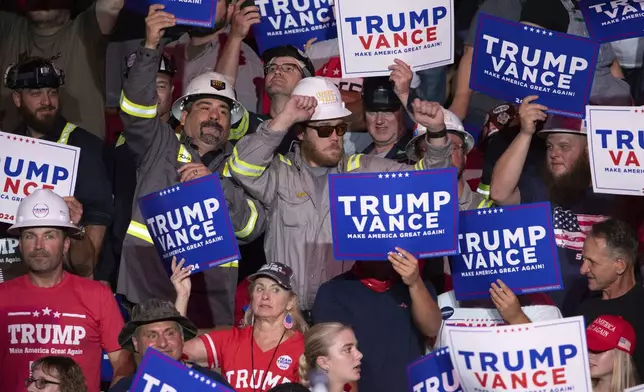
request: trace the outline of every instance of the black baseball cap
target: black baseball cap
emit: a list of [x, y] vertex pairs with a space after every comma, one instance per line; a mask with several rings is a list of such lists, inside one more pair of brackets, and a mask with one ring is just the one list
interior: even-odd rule
[[373, 77], [365, 78], [363, 82], [362, 96], [364, 109], [368, 112], [396, 112], [402, 108], [402, 104], [400, 100], [394, 92], [394, 84], [388, 77], [384, 76], [385, 77]]
[[274, 280], [282, 287], [287, 290], [292, 290], [292, 284], [293, 272], [291, 268], [281, 263], [277, 262], [274, 262], [263, 265], [256, 273], [249, 276], [248, 279], [251, 283], [255, 280], [260, 277], [266, 277]]
[[311, 77], [315, 75], [315, 69], [311, 60], [304, 52], [292, 45], [286, 45], [271, 48], [266, 50], [262, 53], [262, 59], [265, 66], [269, 66], [273, 59], [280, 57], [290, 57], [295, 59], [304, 64], [302, 71], [304, 77]]

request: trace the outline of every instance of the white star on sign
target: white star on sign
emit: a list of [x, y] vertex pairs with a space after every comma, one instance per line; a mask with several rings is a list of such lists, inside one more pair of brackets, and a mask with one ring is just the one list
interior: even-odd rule
[[189, 376], [193, 376], [194, 372], [193, 371], [189, 371]]
[[399, 178], [402, 178], [403, 176], [402, 172], [401, 174], [400, 172], [398, 175]]
[[540, 30], [539, 29], [535, 29], [535, 31], [538, 35], [540, 32]]
[[383, 177], [382, 173], [381, 175], [380, 173], [378, 176], [379, 179], [382, 179]]
[[335, 68], [333, 71], [333, 75], [336, 76], [338, 76], [340, 74], [340, 70], [339, 68]]
[[200, 379], [201, 382], [204, 382], [205, 381], [205, 377], [202, 376]]
[[500, 207], [499, 212], [502, 213], [503, 211], [502, 207], [501, 209]]
[[391, 175], [391, 178], [394, 179], [396, 178], [396, 174], [395, 173]]
[[210, 380], [206, 380], [206, 384], [209, 385], [211, 384], [211, 381]]
[[526, 26], [524, 26], [524, 30], [527, 31], [528, 29], [528, 27]]
[[180, 189], [180, 188], [178, 185], [175, 189], [177, 190], [175, 191], [179, 191]]
[[534, 30], [534, 28], [530, 28], [530, 31], [533, 32]]
[[54, 315], [55, 318], [60, 318], [61, 314], [60, 312], [55, 312]]
[[40, 313], [38, 311], [34, 311], [33, 313], [33, 317], [39, 317]]
[[554, 34], [551, 32], [549, 32], [549, 36], [552, 36]]
[[42, 308], [43, 315], [50, 315], [50, 314], [52, 310], [47, 307], [43, 309]]
[[409, 177], [409, 173], [405, 173], [405, 177]]
[[160, 192], [158, 192], [158, 196], [162, 196], [162, 193]]
[[481, 211], [477, 211], [477, 215], [481, 215]]
[[546, 35], [548, 32], [544, 30], [542, 32], [543, 35]]
[[389, 174], [385, 174], [385, 178], [389, 178]]

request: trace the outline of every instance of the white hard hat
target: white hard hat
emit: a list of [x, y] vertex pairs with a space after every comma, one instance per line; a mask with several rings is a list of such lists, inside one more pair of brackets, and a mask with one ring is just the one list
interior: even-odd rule
[[[464, 140], [464, 148], [465, 154], [469, 153], [474, 146], [475, 142], [473, 137], [470, 133], [466, 131], [460, 119], [452, 112], [444, 108], [442, 108], [444, 116], [444, 121], [447, 132], [458, 133]], [[417, 123], [414, 132], [414, 136], [408, 143], [406, 147], [406, 154], [408, 158], [414, 161], [417, 161], [423, 157], [416, 157], [415, 146], [416, 142], [420, 137], [424, 136], [427, 130], [427, 128]]]
[[181, 121], [182, 112], [185, 106], [186, 101], [190, 99], [194, 100], [202, 98], [210, 97], [223, 100], [229, 104], [231, 112], [231, 125], [237, 123], [243, 116], [245, 109], [236, 99], [233, 85], [228, 80], [224, 75], [214, 72], [206, 72], [195, 77], [184, 90], [184, 95], [175, 101], [172, 107], [172, 113], [175, 118]]
[[317, 98], [317, 107], [310, 121], [328, 120], [343, 118], [353, 114], [346, 108], [339, 90], [334, 84], [325, 78], [321, 77], [309, 77], [301, 79], [293, 90], [292, 95], [309, 96]]
[[79, 234], [79, 229], [71, 221], [69, 209], [63, 198], [49, 189], [38, 189], [22, 200], [18, 207], [16, 219], [16, 223], [7, 230], [7, 233], [14, 236], [18, 236], [21, 228], [40, 227], [55, 227], [67, 230], [71, 235]]

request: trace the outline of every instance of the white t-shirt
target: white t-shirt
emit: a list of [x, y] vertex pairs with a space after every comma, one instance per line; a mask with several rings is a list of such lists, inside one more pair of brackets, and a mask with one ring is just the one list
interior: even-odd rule
[[[444, 347], [449, 345], [448, 336], [443, 333], [443, 327], [447, 325], [478, 327], [487, 327], [507, 324], [496, 309], [480, 308], [460, 308], [459, 303], [456, 299], [453, 290], [438, 296], [438, 306], [443, 311], [445, 307], [450, 307], [455, 311], [448, 319], [444, 321], [438, 336], [435, 347], [436, 348]], [[525, 314], [531, 321], [536, 322], [559, 319], [563, 317], [560, 311], [556, 306], [550, 305], [534, 305], [532, 306], [523, 306], [522, 309]]]

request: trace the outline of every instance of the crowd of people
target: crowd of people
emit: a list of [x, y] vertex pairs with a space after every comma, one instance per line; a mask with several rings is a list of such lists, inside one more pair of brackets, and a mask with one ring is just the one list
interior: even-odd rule
[[[237, 392], [275, 391], [382, 392], [408, 390], [407, 365], [431, 351], [448, 345], [442, 330], [448, 325], [483, 326], [523, 324], [584, 315], [594, 392], [620, 392], [644, 380], [644, 291], [640, 267], [640, 239], [644, 233], [644, 205], [638, 198], [593, 193], [585, 121], [553, 114], [532, 95], [520, 103], [503, 102], [469, 88], [479, 12], [564, 33], [589, 36], [576, 0], [455, 0], [456, 64], [414, 72], [412, 65], [395, 59], [389, 77], [342, 78], [337, 40], [310, 41], [302, 48], [286, 44], [256, 53], [253, 26], [260, 22], [259, 8], [239, 0], [217, 0], [214, 28], [178, 26], [176, 17], [159, 4], [151, 5], [144, 19], [124, 8], [125, 1], [26, 0], [0, 5], [0, 65], [5, 72], [0, 91], [0, 129], [7, 133], [81, 148], [74, 195], [62, 197], [49, 189], [36, 189], [21, 201], [13, 224], [0, 223], [0, 331], [0, 391], [129, 391], [140, 359], [150, 347]], [[452, 285], [449, 257], [420, 259], [398, 246], [382, 261], [334, 259], [328, 180], [328, 174], [425, 170], [456, 167], [459, 210], [468, 210], [549, 201], [564, 289], [518, 296], [500, 279], [490, 284], [488, 300], [457, 301]], [[137, 201], [139, 197], [213, 174], [218, 175], [242, 258], [198, 273], [175, 257], [169, 272], [156, 250]], [[644, 38], [601, 44], [589, 104], [616, 106], [642, 105]], [[100, 376], [104, 354], [112, 369], [110, 378]]]

